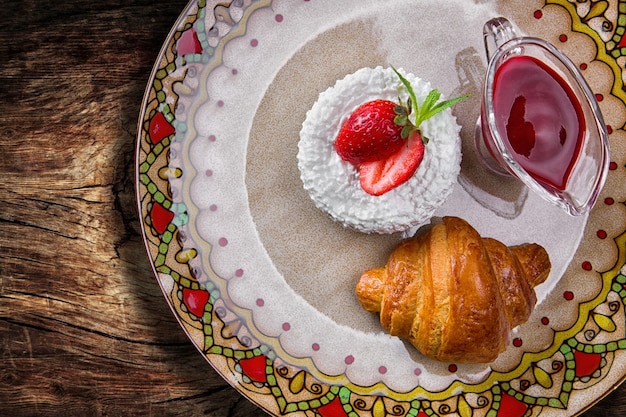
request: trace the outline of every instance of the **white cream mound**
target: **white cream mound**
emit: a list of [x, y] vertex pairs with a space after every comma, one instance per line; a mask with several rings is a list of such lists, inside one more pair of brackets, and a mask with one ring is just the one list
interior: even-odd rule
[[[302, 126], [297, 158], [302, 182], [316, 206], [347, 227], [368, 233], [389, 233], [400, 232], [427, 222], [451, 193], [460, 171], [461, 147], [459, 133], [460, 129], [450, 109], [441, 112], [421, 123], [422, 134], [431, 139], [426, 146], [423, 160], [412, 179], [380, 196], [369, 195], [360, 187], [358, 170], [351, 164], [340, 159], [334, 148], [334, 141], [342, 124], [359, 105], [375, 99], [385, 99], [397, 102], [399, 96], [404, 102], [409, 95], [392, 68], [377, 67], [373, 68], [363, 68], [345, 77], [319, 95], [318, 99], [308, 112]], [[432, 89], [431, 85], [412, 74], [399, 70], [412, 85], [419, 104]]]

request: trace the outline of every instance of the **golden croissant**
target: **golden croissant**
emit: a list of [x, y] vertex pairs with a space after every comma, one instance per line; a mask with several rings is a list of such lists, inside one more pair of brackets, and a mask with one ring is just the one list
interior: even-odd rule
[[509, 345], [511, 329], [527, 321], [536, 303], [535, 286], [545, 281], [551, 269], [550, 259], [544, 248], [536, 244], [526, 244], [510, 247], [492, 238], [484, 238], [464, 220], [456, 217], [444, 217], [443, 222], [432, 227], [428, 233], [403, 241], [391, 254], [385, 267], [369, 270], [363, 273], [356, 287], [356, 292], [362, 306], [368, 311], [380, 313], [380, 324], [392, 335], [406, 339], [425, 356], [441, 361], [464, 363], [484, 363], [493, 361]]

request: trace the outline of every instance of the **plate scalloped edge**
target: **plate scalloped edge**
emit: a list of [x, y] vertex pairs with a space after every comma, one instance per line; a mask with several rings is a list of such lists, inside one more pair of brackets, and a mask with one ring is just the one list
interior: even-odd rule
[[[167, 300], [176, 317], [194, 344], [217, 371], [239, 391], [268, 412], [279, 415], [363, 416], [505, 416], [570, 415], [569, 409], [575, 402], [578, 413], [612, 390], [626, 375], [615, 363], [626, 353], [626, 336], [624, 331], [626, 296], [626, 230], [614, 238], [617, 248], [614, 267], [599, 274], [604, 284], [601, 293], [593, 300], [579, 305], [579, 333], [573, 336], [557, 332], [550, 356], [535, 360], [531, 354], [524, 357], [529, 370], [521, 376], [508, 379], [502, 374], [498, 380], [469, 389], [455, 383], [447, 390], [435, 393], [414, 391], [408, 394], [383, 395], [373, 386], [369, 391], [320, 381], [307, 372], [282, 361], [271, 348], [256, 341], [240, 318], [229, 310], [216, 286], [208, 279], [198, 280], [201, 275], [191, 262], [199, 253], [184, 232], [189, 219], [185, 205], [173, 203], [176, 183], [182, 175], [182, 169], [169, 165], [170, 153], [179, 151], [173, 140], [176, 134], [184, 134], [187, 121], [175, 119], [174, 110], [190, 104], [194, 97], [198, 68], [208, 65], [220, 66], [222, 47], [229, 38], [244, 36], [247, 17], [257, 9], [270, 6], [271, 1], [239, 1], [211, 6], [205, 1], [191, 2], [182, 14], [163, 47], [151, 76], [142, 106], [138, 129], [136, 164], [137, 197], [143, 236], [152, 267]], [[626, 103], [620, 62], [624, 61], [621, 42], [626, 42], [625, 32], [626, 2], [595, 2], [591, 9], [577, 9], [566, 0], [549, 0], [545, 3], [561, 7], [571, 15], [573, 31], [585, 34], [595, 41], [598, 49], [596, 59], [608, 65], [615, 74], [611, 94]], [[599, 17], [614, 23], [613, 36], [605, 40], [590, 24], [591, 19]], [[618, 17], [611, 19], [604, 14], [617, 3]], [[606, 383], [607, 376], [615, 374], [616, 383]], [[617, 204], [613, 199], [606, 197], [604, 204]], [[612, 164], [612, 174], [622, 167]], [[541, 18], [541, 10], [536, 10], [534, 18]]]

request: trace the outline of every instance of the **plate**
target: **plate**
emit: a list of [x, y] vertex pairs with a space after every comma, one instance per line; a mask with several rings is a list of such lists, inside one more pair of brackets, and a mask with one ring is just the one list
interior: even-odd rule
[[[626, 377], [626, 223], [624, 179], [626, 99], [622, 70], [626, 45], [623, 2], [616, 1], [572, 2], [564, 0], [516, 2], [465, 0], [395, 0], [383, 3], [367, 0], [335, 2], [328, 0], [191, 1], [173, 28], [158, 57], [145, 94], [138, 128], [136, 182], [143, 237], [157, 280], [176, 318], [205, 359], [246, 397], [273, 415], [334, 416], [559, 416], [579, 414], [616, 387]], [[299, 128], [319, 93], [358, 68], [377, 65], [402, 67], [431, 82], [447, 96], [470, 92], [473, 97], [455, 107], [454, 114], [462, 128], [463, 160], [458, 185], [436, 216], [455, 215], [466, 219], [482, 234], [512, 245], [533, 240], [547, 248], [554, 266], [550, 276], [537, 290], [538, 304], [528, 322], [514, 330], [511, 346], [492, 364], [474, 365], [435, 362], [424, 358], [404, 342], [383, 332], [376, 317], [360, 308], [354, 294], [354, 284], [363, 270], [383, 265], [391, 249], [408, 234], [370, 235], [344, 229], [314, 207], [300, 183], [296, 157]], [[477, 164], [471, 143], [486, 64], [482, 47], [482, 25], [490, 16], [505, 15], [522, 33], [543, 38], [556, 45], [578, 65], [598, 99], [610, 132], [611, 168], [599, 201], [587, 217], [569, 217], [511, 180], [491, 175]]]

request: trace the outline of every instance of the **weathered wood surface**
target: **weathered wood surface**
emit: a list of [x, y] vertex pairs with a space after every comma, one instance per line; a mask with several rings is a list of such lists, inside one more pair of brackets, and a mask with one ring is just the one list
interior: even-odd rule
[[[221, 379], [187, 339], [168, 308], [152, 274], [139, 234], [138, 218], [135, 207], [133, 165], [137, 119], [143, 92], [158, 51], [186, 1], [60, 1], [5, 0], [2, 4], [2, 22], [0, 30], [0, 234], [0, 416], [164, 415], [251, 416], [264, 414]], [[626, 415], [626, 387], [621, 388], [586, 413], [585, 417]]]
[[0, 416], [36, 415], [181, 415], [240, 416], [265, 415], [222, 380], [190, 343], [167, 306], [153, 276], [138, 231], [138, 218], [135, 207], [133, 175], [135, 136], [140, 104], [157, 53], [187, 1], [3, 1], [0, 35], [0, 273]]

